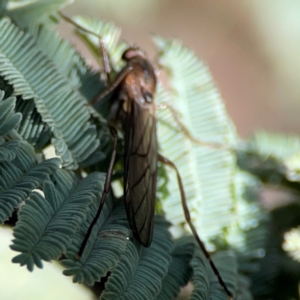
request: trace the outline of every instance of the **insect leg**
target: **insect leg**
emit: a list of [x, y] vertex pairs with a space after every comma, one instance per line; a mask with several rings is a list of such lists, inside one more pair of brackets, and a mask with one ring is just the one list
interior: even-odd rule
[[105, 181], [101, 199], [99, 207], [96, 215], [90, 225], [77, 255], [79, 259], [81, 257], [84, 251], [85, 247], [93, 229], [93, 228], [97, 221], [99, 217], [105, 202], [106, 196], [110, 190], [111, 182], [111, 178], [115, 161], [116, 155], [117, 144], [118, 136], [117, 131], [114, 127], [110, 126], [109, 128], [112, 136], [113, 136], [114, 140], [114, 146], [108, 170]]
[[158, 160], [163, 163], [171, 167], [176, 173], [180, 191], [182, 203], [183, 210], [184, 212], [185, 218], [197, 242], [208, 261], [209, 261], [210, 265], [220, 284], [223, 288], [227, 295], [229, 299], [232, 299], [232, 295], [222, 278], [217, 268], [212, 260], [210, 255], [206, 249], [204, 244], [200, 238], [195, 227], [194, 226], [191, 219], [189, 210], [187, 204], [185, 193], [181, 177], [177, 168], [174, 163], [169, 160], [161, 155], [159, 153], [158, 156]]
[[106, 50], [106, 48], [103, 40], [101, 37], [100, 42], [100, 51], [102, 54], [102, 62], [106, 76], [108, 84], [109, 85], [111, 85], [111, 80], [110, 76], [111, 70], [109, 60], [108, 54]]
[[82, 26], [76, 22], [71, 18], [66, 15], [61, 11], [59, 11], [59, 14], [62, 18], [63, 19], [67, 22], [71, 24], [81, 30], [84, 31], [89, 34], [93, 35], [101, 40], [102, 40], [102, 37], [98, 34]]
[[[176, 123], [179, 127], [178, 131], [183, 132], [184, 135], [192, 142], [198, 145], [208, 147], [214, 149], [223, 149], [227, 150], [236, 151], [231, 147], [229, 147], [221, 143], [213, 142], [208, 142], [202, 141], [194, 137], [180, 119], [179, 112], [171, 105], [167, 103], [163, 103], [156, 107], [158, 109], [163, 109], [168, 108], [171, 113]], [[159, 121], [163, 122], [163, 119]]]
[[121, 82], [130, 71], [132, 71], [132, 67], [129, 65], [128, 67], [124, 68], [122, 72], [119, 73], [119, 74], [112, 84], [105, 89], [102, 93], [94, 98], [90, 103], [92, 105], [100, 101], [106, 96], [116, 89]]
[[102, 54], [102, 62], [104, 70], [106, 74], [107, 80], [109, 85], [111, 84], [110, 75], [111, 70], [109, 61], [109, 57], [102, 37], [98, 34], [82, 26], [76, 22], [71, 18], [66, 15], [62, 12], [60, 11], [59, 13], [62, 18], [67, 22], [71, 24], [81, 30], [86, 32], [87, 33], [96, 36], [98, 39], [99, 37], [99, 45], [100, 51]]

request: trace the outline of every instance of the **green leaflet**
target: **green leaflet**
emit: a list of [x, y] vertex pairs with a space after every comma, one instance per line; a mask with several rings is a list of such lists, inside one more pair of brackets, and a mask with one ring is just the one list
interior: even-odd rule
[[[62, 263], [68, 268], [64, 271], [64, 275], [73, 276], [73, 282], [85, 283], [89, 285], [93, 285], [95, 281], [99, 281], [101, 277], [104, 277], [109, 270], [112, 269], [118, 260], [119, 252], [124, 250], [125, 244], [127, 244], [127, 237], [131, 234], [129, 229], [126, 224], [127, 220], [125, 215], [124, 208], [118, 207], [114, 210], [114, 203], [109, 196], [104, 205], [99, 218], [92, 232], [82, 256], [79, 260], [76, 257], [82, 242], [85, 236], [90, 223], [91, 223], [98, 209], [101, 193], [98, 199], [94, 201], [90, 208], [91, 209], [86, 221], [76, 234], [74, 235], [72, 244], [69, 248], [66, 254], [67, 260], [63, 260]], [[119, 221], [120, 223], [114, 224], [115, 221]], [[107, 259], [100, 259], [104, 257]]]
[[76, 178], [73, 174], [63, 170], [58, 170], [57, 173], [52, 175], [51, 180], [44, 180], [42, 187], [44, 198], [39, 192], [32, 192], [26, 203], [21, 209], [19, 215], [19, 221], [14, 231], [15, 239], [11, 248], [16, 251], [23, 253], [13, 258], [13, 262], [23, 265], [27, 265], [27, 268], [32, 271], [34, 266], [42, 267], [42, 260], [49, 261], [53, 259], [57, 259], [62, 253], [66, 253], [67, 248], [70, 244], [73, 236], [84, 220], [89, 207], [90, 202], [97, 196], [100, 188], [100, 183], [101, 175], [96, 173], [90, 175], [80, 182]]
[[[120, 264], [117, 265], [115, 270], [117, 273], [112, 273], [105, 286], [106, 288], [104, 292], [101, 296], [101, 299], [155, 299], [162, 287], [162, 279], [166, 276], [171, 258], [171, 252], [173, 244], [170, 234], [167, 229], [169, 224], [162, 217], [156, 216], [153, 240], [153, 242], [149, 248], [145, 248], [139, 245], [134, 245], [137, 249], [135, 257], [131, 259], [132, 253], [124, 253], [120, 260]], [[133, 259], [133, 267], [129, 272], [124, 270]], [[118, 286], [117, 282], [126, 282], [122, 288], [121, 285], [118, 291], [116, 288]], [[150, 280], [151, 285], [148, 284]]]
[[43, 149], [48, 142], [49, 144], [51, 137], [51, 131], [49, 126], [42, 121], [41, 115], [37, 111], [34, 101], [24, 101], [19, 97], [17, 101], [16, 107], [16, 111], [20, 112], [22, 115], [22, 119], [19, 125], [16, 130], [20, 136], [34, 146], [39, 149]]
[[[249, 171], [254, 173], [264, 180], [265, 180], [272, 176], [278, 181], [282, 180], [281, 176], [292, 182], [296, 182], [299, 181], [300, 175], [300, 157], [299, 155], [300, 139], [299, 135], [285, 135], [277, 133], [270, 133], [261, 131], [263, 132], [258, 132], [254, 135], [250, 139], [240, 153], [239, 161], [242, 167]], [[269, 174], [271, 170], [273, 174]]]
[[247, 276], [244, 275], [240, 273], [238, 275], [238, 289], [236, 293], [237, 300], [238, 299], [249, 300], [253, 300], [252, 294], [251, 291], [251, 279]]
[[120, 70], [120, 59], [124, 50], [125, 50], [127, 46], [124, 42], [122, 43], [119, 41], [121, 33], [121, 29], [117, 27], [112, 23], [102, 21], [86, 17], [80, 16], [76, 16], [72, 19], [83, 28], [91, 32], [95, 33], [95, 35], [89, 33], [85, 31], [75, 27], [75, 32], [79, 37], [87, 46], [91, 51], [99, 63], [100, 66], [103, 67], [102, 62], [102, 54], [99, 50], [100, 44], [100, 36], [102, 39], [105, 44], [106, 50], [108, 53], [110, 61], [114, 70]]
[[15, 113], [14, 111], [16, 99], [13, 97], [8, 98], [4, 100], [3, 101], [4, 96], [4, 92], [0, 90], [0, 137], [5, 135], [7, 134], [17, 126], [20, 122], [22, 117], [21, 113]]
[[[124, 65], [124, 63], [121, 59], [122, 54], [128, 45], [124, 42], [119, 41], [121, 30], [112, 23], [102, 21], [82, 16], [76, 16], [71, 19], [77, 24], [83, 28], [74, 27], [75, 33], [85, 44], [90, 50], [98, 62], [103, 74], [104, 72], [102, 53], [99, 49], [100, 45], [100, 36], [105, 44], [106, 49], [112, 69], [110, 75], [112, 79], [116, 74]], [[104, 88], [104, 82], [97, 83], [98, 78], [91, 78], [91, 76], [86, 76], [81, 79], [82, 83], [80, 91], [86, 96], [88, 100], [92, 100], [97, 95], [99, 95], [99, 87]], [[107, 102], [107, 96], [105, 100], [95, 104], [95, 107], [98, 112], [100, 111], [103, 116], [107, 116], [109, 114]], [[93, 90], [97, 92], [90, 95]], [[95, 115], [94, 111], [90, 112]], [[95, 34], [88, 33], [90, 32]]]
[[180, 288], [186, 285], [190, 279], [192, 274], [192, 269], [190, 263], [193, 257], [195, 250], [195, 243], [194, 239], [190, 236], [186, 236], [179, 239], [174, 242], [174, 247], [171, 256], [172, 260], [169, 266], [168, 272], [162, 283], [162, 289], [159, 294], [156, 298], [158, 300], [170, 299], [174, 299], [178, 295]]
[[3, 161], [12, 161], [14, 160], [16, 156], [16, 151], [14, 150], [20, 146], [20, 142], [18, 141], [9, 141], [11, 142], [7, 142], [0, 145], [0, 162]]
[[[165, 89], [160, 84], [156, 97], [159, 103], [171, 104], [180, 113], [177, 117], [186, 127], [194, 138], [198, 138], [202, 145], [194, 143], [184, 134], [168, 108], [157, 111], [160, 151], [177, 165], [182, 177], [187, 198], [193, 221], [202, 239], [217, 248], [223, 248], [231, 247], [242, 253], [247, 250], [251, 258], [244, 256], [241, 262], [245, 265], [263, 258], [268, 219], [257, 201], [259, 197], [256, 193], [260, 186], [258, 181], [250, 175], [240, 171], [236, 162], [236, 155], [233, 150], [238, 142], [238, 138], [230, 120], [227, 115], [219, 94], [215, 87], [207, 68], [192, 52], [177, 41], [167, 41], [157, 37], [155, 41], [159, 51], [160, 63], [165, 66], [168, 75], [170, 90]], [[171, 196], [162, 204], [167, 217], [175, 225], [175, 229], [185, 221], [181, 207], [181, 199], [178, 192], [176, 176], [169, 178], [168, 186]], [[196, 283], [194, 297], [201, 299], [212, 297], [208, 282], [204, 285], [207, 275], [199, 271], [201, 275]], [[236, 270], [228, 280], [228, 284], [232, 291], [237, 291]], [[198, 266], [194, 272], [202, 265], [198, 262]], [[245, 269], [240, 272], [249, 273]], [[219, 294], [224, 296], [222, 289]], [[246, 295], [248, 289], [244, 287]]]
[[[1, 172], [0, 179], [1, 184], [0, 189], [0, 223], [3, 223], [11, 214], [14, 208], [15, 208], [28, 197], [32, 190], [39, 187], [42, 182], [47, 179], [49, 175], [56, 171], [59, 165], [60, 161], [59, 159], [53, 159], [42, 162], [38, 165], [32, 147], [24, 141], [14, 142], [15, 143], [10, 142], [6, 148], [13, 145], [14, 149], [10, 149], [10, 154], [7, 160], [0, 161], [0, 168]], [[3, 150], [5, 144], [0, 146]]]
[[36, 43], [43, 52], [49, 59], [53, 61], [56, 67], [64, 77], [68, 80], [70, 85], [81, 93], [89, 102], [104, 89], [105, 83], [100, 80], [100, 74], [95, 72], [86, 66], [85, 61], [75, 49], [68, 41], [61, 38], [56, 31], [44, 26], [40, 26], [35, 35]]
[[[68, 268], [64, 272], [65, 275], [73, 275], [73, 281], [78, 282], [84, 282], [89, 285], [94, 284], [95, 280], [99, 281], [103, 277], [107, 276], [107, 272], [111, 272], [105, 285], [105, 289], [101, 295], [101, 299], [155, 299], [163, 286], [163, 281], [168, 271], [171, 260], [171, 253], [173, 246], [170, 234], [167, 230], [169, 224], [161, 217], [156, 217], [153, 244], [148, 248], [143, 247], [133, 240], [127, 221], [123, 203], [114, 204], [108, 199], [105, 205], [98, 221], [92, 233], [82, 257], [78, 260], [74, 259], [85, 233], [87, 228], [83, 228], [74, 239], [72, 246], [67, 253], [68, 259], [61, 262]], [[96, 204], [89, 218], [90, 221], [95, 214], [97, 207]], [[166, 282], [164, 288], [170, 288]], [[176, 291], [175, 296], [178, 292], [178, 287]]]
[[67, 0], [42, 0], [44, 1], [37, 0], [33, 0], [26, 3], [20, 3], [17, 5], [11, 6], [7, 7], [5, 13], [7, 15], [11, 18], [17, 23], [19, 27], [24, 28], [32, 26], [32, 23], [38, 24], [43, 23], [49, 26], [54, 25], [57, 21], [57, 16], [56, 12], [61, 9], [65, 6], [71, 1]]
[[41, 115], [43, 121], [49, 125], [54, 136], [51, 142], [55, 145], [56, 153], [63, 159], [63, 165], [67, 168], [72, 169], [77, 167], [79, 163], [83, 162], [94, 154], [99, 145], [99, 141], [96, 136], [96, 127], [89, 122], [90, 114], [85, 104], [85, 100], [80, 93], [73, 89], [65, 78], [60, 74], [51, 61], [47, 59], [35, 45], [34, 41], [31, 37], [20, 30], [7, 19], [3, 18], [0, 22], [1, 37], [0, 62], [5, 67], [1, 68], [0, 75], [4, 77], [13, 87], [15, 91], [15, 95], [21, 95], [24, 100], [34, 99], [36, 108]]
[[[237, 141], [236, 133], [227, 114], [223, 103], [207, 67], [198, 59], [192, 51], [186, 48], [178, 41], [169, 41], [156, 37], [155, 42], [158, 49], [160, 62], [166, 69], [169, 81], [170, 89], [166, 90], [161, 86], [158, 90], [156, 99], [160, 103], [165, 102], [180, 112], [179, 118], [195, 138], [205, 143], [215, 143], [226, 146], [217, 148], [212, 146], [195, 144], [186, 136], [176, 122], [169, 108], [157, 111], [159, 144], [161, 153], [174, 162], [178, 168], [182, 178], [193, 222], [200, 233], [203, 240], [208, 241], [220, 236], [226, 244], [226, 237], [223, 233], [233, 224], [235, 214], [234, 210], [235, 202], [233, 190], [234, 180], [234, 175], [236, 171], [236, 159], [234, 153], [225, 147], [230, 146], [234, 146]], [[171, 176], [169, 185], [172, 189], [172, 196], [163, 203], [167, 218], [171, 220], [174, 225], [183, 224], [184, 218], [181, 207], [181, 200], [179, 195], [175, 176]], [[177, 207], [170, 211], [166, 207]], [[213, 221], [218, 218], [218, 222]]]
[[[228, 299], [223, 289], [220, 285], [217, 278], [211, 269], [203, 253], [198, 249], [197, 249], [191, 262], [191, 266], [193, 267], [193, 277], [194, 289], [190, 298], [191, 300], [218, 299]], [[235, 292], [237, 289], [237, 263], [236, 258], [234, 253], [230, 251], [222, 251], [212, 256], [212, 259], [217, 267], [224, 281], [229, 289], [233, 295], [233, 299], [235, 299]]]

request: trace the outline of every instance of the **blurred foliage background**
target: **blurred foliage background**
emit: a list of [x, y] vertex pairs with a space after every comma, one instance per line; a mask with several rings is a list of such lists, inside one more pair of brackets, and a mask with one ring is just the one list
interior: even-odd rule
[[[147, 1], [133, 0], [77, 0], [74, 4], [66, 7], [65, 12], [71, 15], [81, 14], [115, 22], [123, 31], [123, 39], [138, 45], [144, 49], [153, 57], [154, 51], [150, 34], [157, 33], [167, 38], [171, 37], [180, 39], [208, 64], [227, 106], [228, 112], [232, 118], [240, 135], [245, 138], [256, 130], [261, 129], [284, 132], [299, 132], [299, 121], [298, 113], [300, 109], [300, 90], [298, 86], [298, 76], [300, 65], [300, 2], [296, 0], [263, 0], [240, 1], [236, 0], [196, 0], [166, 0], [162, 1], [156, 0]], [[67, 26], [60, 29], [64, 35], [69, 37], [71, 29]], [[90, 56], [87, 51], [83, 55]], [[73, 42], [77, 42], [73, 37]]]

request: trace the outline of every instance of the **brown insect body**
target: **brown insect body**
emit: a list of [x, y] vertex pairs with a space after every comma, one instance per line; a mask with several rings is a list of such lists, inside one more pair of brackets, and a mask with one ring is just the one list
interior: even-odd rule
[[123, 69], [116, 80], [118, 84], [111, 98], [112, 104], [109, 119], [111, 123], [120, 123], [124, 133], [125, 138], [124, 161], [124, 196], [127, 215], [133, 233], [142, 245], [146, 247], [150, 246], [152, 240], [154, 212], [156, 192], [158, 151], [156, 131], [155, 108], [153, 97], [156, 86], [156, 78], [154, 69], [152, 65], [145, 57], [142, 51], [136, 48], [129, 48], [123, 55], [123, 59], [127, 61], [127, 65]]
[[127, 217], [132, 231], [137, 240], [145, 247], [150, 246], [153, 234], [153, 223], [156, 193], [157, 173], [157, 166], [158, 160], [172, 168], [176, 173], [180, 191], [183, 209], [185, 217], [199, 246], [209, 262], [213, 271], [228, 297], [228, 299], [232, 299], [232, 295], [227, 287], [198, 234], [192, 222], [188, 207], [181, 177], [175, 164], [166, 158], [158, 154], [158, 150], [156, 130], [155, 109], [153, 98], [156, 86], [156, 78], [154, 68], [146, 58], [143, 52], [137, 48], [130, 48], [124, 52], [122, 58], [127, 61], [127, 65], [122, 69], [113, 83], [99, 96], [92, 101], [91, 104], [95, 103], [111, 92], [114, 92], [111, 98], [111, 107], [109, 119], [109, 123], [115, 124], [110, 127], [115, 143], [111, 161], [107, 175], [104, 191], [97, 214], [90, 226], [87, 234], [82, 244], [78, 255], [81, 256], [91, 231], [99, 216], [105, 200], [105, 196], [109, 191], [111, 176], [116, 154], [117, 136], [115, 125], [122, 128], [125, 136], [124, 159], [124, 195]]
[[[156, 85], [156, 78], [153, 66], [140, 49], [132, 47], [126, 50], [122, 57], [127, 63], [110, 86], [100, 95], [91, 101], [91, 105], [96, 103], [112, 92], [109, 123], [113, 123], [122, 128], [125, 136], [124, 159], [124, 195], [127, 217], [132, 231], [138, 241], [145, 247], [150, 246], [153, 234], [153, 224], [156, 193], [157, 171], [157, 162], [159, 161], [171, 167], [176, 173], [180, 191], [184, 215], [198, 244], [208, 261], [220, 284], [223, 288], [229, 299], [232, 299], [232, 294], [227, 287], [198, 234], [191, 220], [181, 177], [175, 164], [166, 158], [158, 154], [155, 113], [155, 106], [153, 101]], [[94, 226], [99, 217], [109, 191], [116, 154], [118, 135], [113, 125], [109, 127], [114, 140], [114, 146], [99, 207], [97, 213], [89, 227], [86, 235], [80, 247], [77, 257], [81, 257]], [[103, 63], [108, 79], [110, 70], [108, 57], [102, 39], [100, 43], [103, 56]], [[94, 34], [74, 22], [62, 13], [61, 15], [64, 19], [87, 32]], [[189, 132], [183, 131], [190, 137]]]

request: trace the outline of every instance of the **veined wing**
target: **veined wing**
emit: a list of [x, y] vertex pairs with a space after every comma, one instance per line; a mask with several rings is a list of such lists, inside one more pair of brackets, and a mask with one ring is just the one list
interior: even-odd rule
[[156, 192], [157, 172], [157, 148], [156, 125], [156, 120], [149, 110], [151, 104], [149, 104], [149, 109], [140, 105], [133, 100], [128, 99], [130, 107], [130, 113], [126, 113], [124, 125], [125, 139], [125, 145], [124, 158], [125, 162], [124, 169], [124, 192], [126, 211], [131, 228], [135, 236], [143, 246], [147, 247], [151, 244], [153, 232], [153, 224]]

